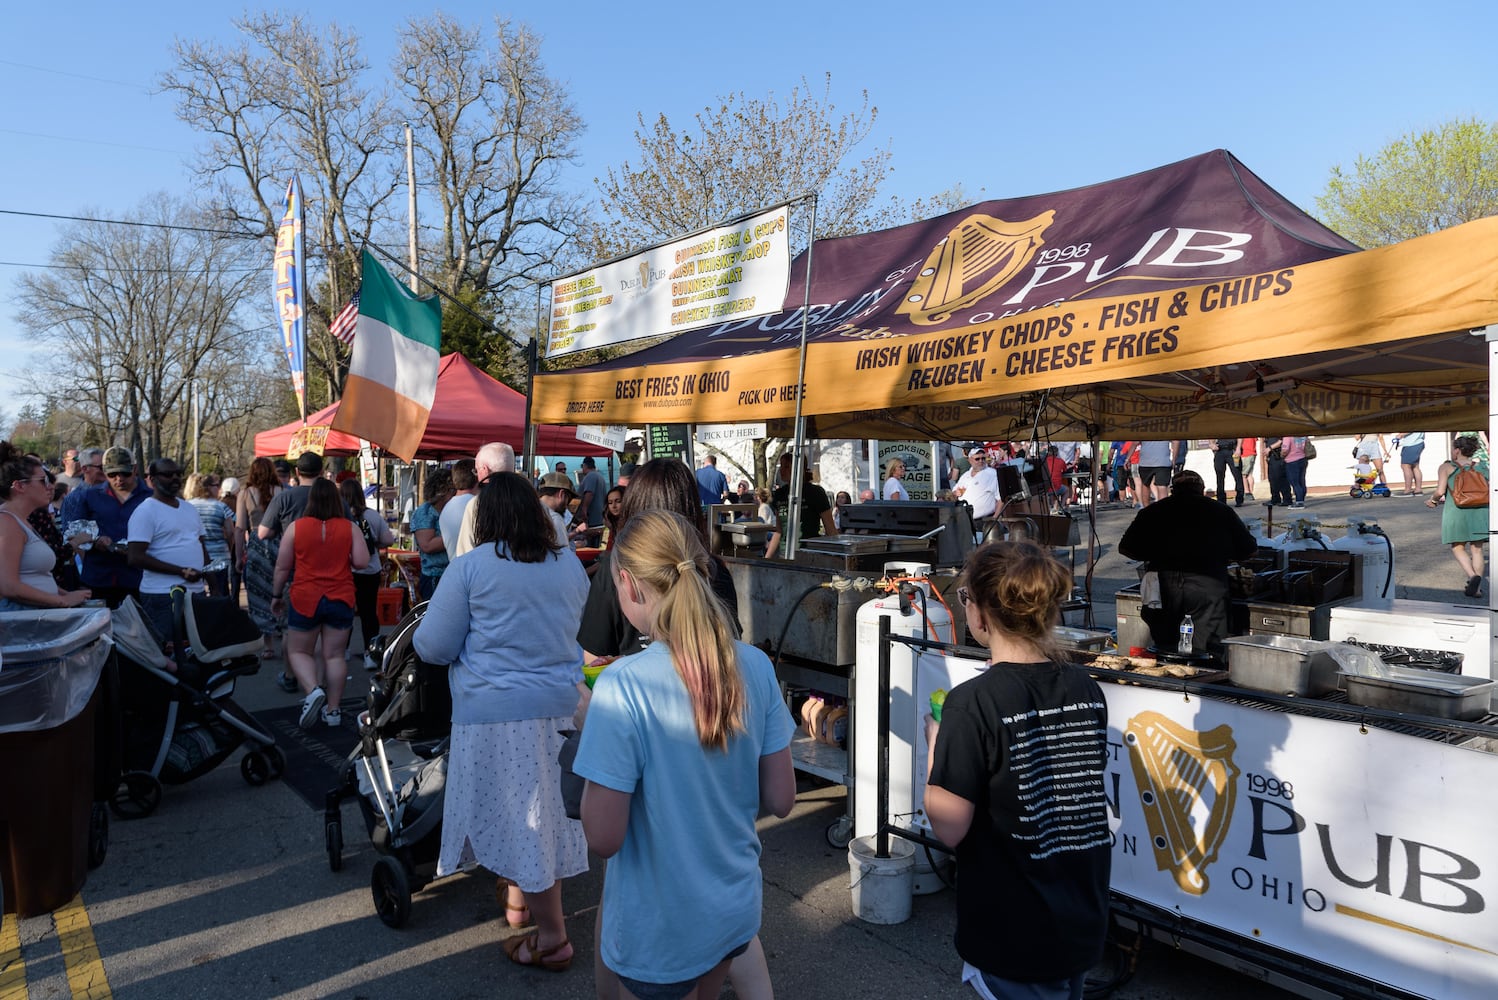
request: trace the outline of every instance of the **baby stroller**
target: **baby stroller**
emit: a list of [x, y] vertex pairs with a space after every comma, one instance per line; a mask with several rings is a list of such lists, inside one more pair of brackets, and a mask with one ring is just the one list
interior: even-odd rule
[[446, 666], [426, 663], [415, 654], [411, 639], [428, 606], [422, 602], [409, 611], [386, 641], [366, 712], [360, 714], [360, 743], [346, 761], [342, 783], [327, 793], [324, 818], [325, 843], [331, 871], [341, 871], [343, 845], [341, 803], [347, 798], [356, 798], [372, 845], [379, 854], [370, 881], [376, 913], [387, 926], [401, 927], [410, 915], [412, 893], [428, 884], [435, 876], [440, 847], [452, 705]]
[[120, 818], [133, 819], [149, 816], [161, 802], [163, 783], [182, 784], [213, 770], [246, 740], [253, 746], [241, 761], [241, 773], [247, 783], [258, 786], [284, 772], [285, 760], [272, 735], [232, 699], [237, 678], [257, 672], [263, 640], [256, 626], [231, 599], [190, 595], [180, 588], [173, 592], [174, 635], [172, 656], [162, 652], [162, 643], [132, 597], [127, 597], [112, 615], [113, 634], [119, 656], [123, 745], [121, 783], [109, 805]]
[[1391, 496], [1391, 491], [1386, 484], [1378, 482], [1377, 474], [1373, 466], [1361, 466], [1354, 467], [1354, 483], [1349, 490], [1349, 496], [1357, 498], [1386, 497]]

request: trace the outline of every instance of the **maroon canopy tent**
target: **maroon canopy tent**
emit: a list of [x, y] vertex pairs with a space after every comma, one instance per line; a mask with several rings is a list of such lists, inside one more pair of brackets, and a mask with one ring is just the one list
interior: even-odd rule
[[[492, 441], [503, 441], [521, 450], [525, 434], [525, 396], [478, 369], [459, 353], [443, 356], [439, 369], [435, 399], [416, 458], [439, 461], [473, 456], [480, 446]], [[539, 426], [537, 449], [540, 454], [604, 457], [613, 454], [609, 449], [579, 440], [573, 427]], [[298, 420], [255, 435], [255, 455], [259, 456], [285, 455], [292, 437], [303, 426]], [[330, 455], [353, 455], [359, 451], [359, 439], [342, 431], [329, 431], [324, 453]], [[307, 426], [328, 426], [338, 409], [338, 402], [309, 416]]]

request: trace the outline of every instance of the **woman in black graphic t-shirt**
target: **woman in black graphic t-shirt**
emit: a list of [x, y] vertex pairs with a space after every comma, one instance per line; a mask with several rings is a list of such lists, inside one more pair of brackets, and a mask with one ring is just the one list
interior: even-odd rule
[[936, 836], [955, 849], [959, 870], [956, 946], [965, 963], [963, 977], [981, 997], [1081, 998], [1085, 972], [1101, 958], [1107, 923], [1111, 841], [1103, 785], [1107, 732], [1106, 706], [1100, 688], [1082, 668], [1059, 661], [1050, 631], [1060, 620], [1060, 603], [1071, 591], [1070, 573], [1044, 550], [1030, 543], [996, 542], [981, 547], [969, 557], [959, 595], [973, 636], [990, 650], [990, 669], [948, 693], [939, 727], [929, 716], [927, 736], [932, 745], [924, 807]]

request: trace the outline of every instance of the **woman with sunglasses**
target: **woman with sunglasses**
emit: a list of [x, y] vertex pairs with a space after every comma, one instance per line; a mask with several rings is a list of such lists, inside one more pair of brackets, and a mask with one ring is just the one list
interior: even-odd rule
[[1086, 971], [1101, 959], [1108, 922], [1111, 837], [1103, 785], [1108, 736], [1106, 706], [1100, 689], [1084, 669], [1061, 660], [1053, 635], [1062, 602], [1072, 590], [1071, 573], [1044, 550], [1029, 542], [992, 542], [970, 555], [958, 593], [972, 635], [990, 651], [987, 670], [948, 693], [939, 724], [927, 715], [929, 767], [924, 806], [934, 834], [954, 849], [963, 878], [958, 882], [956, 947], [964, 962], [963, 979], [984, 999], [1022, 997], [1034, 1000], [1080, 1000]]
[[60, 591], [52, 574], [57, 557], [51, 546], [29, 525], [28, 518], [37, 510], [46, 507], [51, 497], [51, 486], [41, 462], [20, 453], [10, 442], [0, 441], [0, 514], [0, 548], [0, 610], [9, 611], [37, 608], [70, 608], [79, 606], [92, 596], [87, 589]]

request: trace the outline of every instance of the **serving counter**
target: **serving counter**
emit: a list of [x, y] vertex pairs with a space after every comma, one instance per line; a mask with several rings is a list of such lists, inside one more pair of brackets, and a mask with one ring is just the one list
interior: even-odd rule
[[[1145, 932], [1306, 996], [1363, 997], [1417, 996], [1469, 1000], [1498, 996], [1498, 837], [1498, 796], [1498, 715], [1461, 723], [1348, 704], [1341, 692], [1317, 699], [1249, 692], [1211, 674], [1209, 682], [1094, 668], [1108, 706], [1109, 736], [1104, 786], [1115, 826], [1111, 885], [1116, 915]], [[888, 788], [890, 829], [922, 835], [925, 751], [910, 713], [930, 685], [927, 675], [954, 680], [986, 669], [978, 653], [893, 637], [890, 659], [914, 658], [910, 672], [891, 671]], [[864, 804], [871, 798], [877, 777], [855, 758], [854, 787]], [[854, 726], [867, 727], [878, 698], [857, 703]]]

